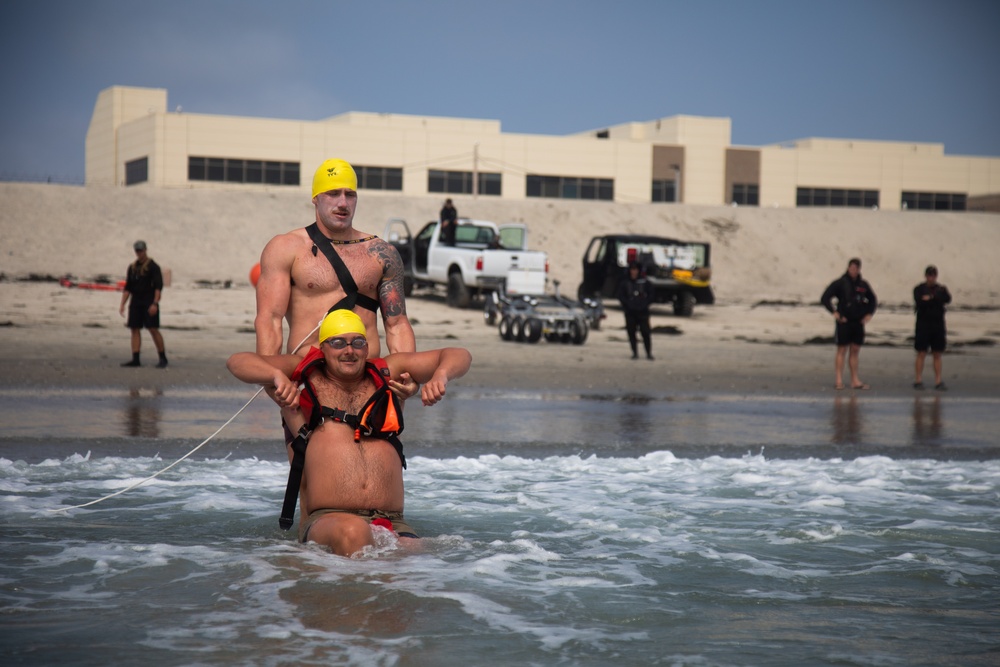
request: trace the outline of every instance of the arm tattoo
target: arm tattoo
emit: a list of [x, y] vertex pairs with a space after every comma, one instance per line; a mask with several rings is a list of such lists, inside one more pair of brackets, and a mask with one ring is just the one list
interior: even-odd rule
[[383, 269], [382, 278], [378, 286], [379, 300], [384, 317], [390, 317], [406, 315], [403, 281], [405, 272], [401, 258], [397, 250], [390, 244], [383, 241], [372, 249]]

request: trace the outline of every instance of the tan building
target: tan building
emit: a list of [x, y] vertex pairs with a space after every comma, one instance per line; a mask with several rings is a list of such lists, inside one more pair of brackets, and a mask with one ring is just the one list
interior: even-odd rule
[[633, 203], [679, 202], [704, 205], [829, 206], [966, 210], [969, 200], [988, 201], [1000, 191], [1000, 158], [945, 155], [943, 144], [840, 140], [811, 138], [778, 145], [755, 147], [731, 146], [731, 119], [678, 116], [561, 136], [502, 133], [500, 121], [351, 112], [316, 121], [270, 119], [168, 112], [167, 90], [116, 86], [100, 91], [86, 137], [86, 185], [111, 186], [149, 185], [162, 188], [295, 187], [308, 191], [314, 169], [329, 156], [351, 161], [358, 171], [360, 189], [405, 194], [471, 194], [508, 199], [539, 197], [606, 200]]

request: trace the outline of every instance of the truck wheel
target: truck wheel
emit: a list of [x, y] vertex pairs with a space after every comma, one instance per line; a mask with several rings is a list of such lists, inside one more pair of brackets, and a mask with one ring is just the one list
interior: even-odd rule
[[571, 334], [571, 340], [574, 345], [581, 345], [586, 341], [588, 334], [588, 327], [585, 320], [581, 319], [577, 319], [570, 324]]
[[519, 316], [517, 316], [512, 319], [511, 328], [512, 338], [518, 342], [524, 342], [524, 320]]
[[692, 293], [685, 291], [679, 294], [674, 302], [673, 307], [675, 316], [685, 317], [689, 317], [692, 315], [695, 302], [695, 298]]
[[464, 283], [461, 273], [453, 273], [449, 275], [447, 290], [447, 303], [450, 307], [463, 309], [469, 307], [471, 300], [471, 295], [468, 288]]
[[499, 334], [502, 340], [506, 341], [510, 341], [513, 339], [512, 332], [512, 318], [508, 315], [504, 315], [501, 320], [498, 327]]
[[536, 343], [540, 340], [542, 333], [542, 322], [537, 318], [529, 318], [524, 325], [524, 339], [530, 343]]

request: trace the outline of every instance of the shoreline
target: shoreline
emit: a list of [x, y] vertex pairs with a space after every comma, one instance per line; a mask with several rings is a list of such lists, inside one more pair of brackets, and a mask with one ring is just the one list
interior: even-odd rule
[[[868, 328], [868, 339], [861, 356], [861, 378], [873, 387], [870, 391], [833, 390], [832, 321], [820, 306], [776, 304], [699, 307], [692, 318], [675, 318], [667, 308], [653, 308], [653, 360], [631, 360], [620, 309], [606, 306], [607, 317], [582, 345], [541, 342], [533, 344], [501, 341], [495, 327], [485, 325], [480, 309], [457, 310], [446, 307], [442, 295], [417, 292], [406, 301], [419, 349], [465, 346], [473, 353], [473, 368], [456, 386], [505, 391], [523, 390], [597, 394], [668, 396], [694, 393], [793, 396], [804, 395], [913, 396], [912, 312], [893, 306], [880, 309]], [[157, 358], [148, 333], [142, 332], [143, 368], [121, 368], [119, 364], [129, 358], [129, 333], [118, 313], [119, 293], [72, 289], [50, 283], [0, 282], [0, 305], [7, 315], [0, 322], [0, 387], [69, 388], [102, 387], [246, 387], [229, 374], [224, 363], [232, 352], [253, 349], [254, 292], [250, 286], [221, 289], [173, 286], [166, 291], [162, 328], [170, 364], [164, 371], [153, 367]], [[926, 395], [999, 397], [1000, 368], [1000, 310], [957, 309], [948, 313], [949, 349], [944, 356], [944, 376], [949, 392], [934, 392], [930, 359], [925, 366]]]

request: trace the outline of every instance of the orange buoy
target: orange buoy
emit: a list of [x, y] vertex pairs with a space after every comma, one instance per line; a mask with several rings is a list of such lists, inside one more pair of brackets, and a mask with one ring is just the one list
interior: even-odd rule
[[260, 275], [261, 270], [259, 262], [252, 267], [250, 271], [249, 278], [252, 285], [256, 288]]

